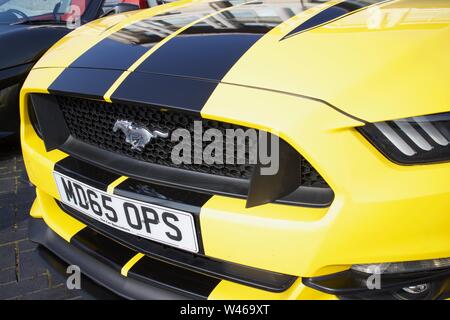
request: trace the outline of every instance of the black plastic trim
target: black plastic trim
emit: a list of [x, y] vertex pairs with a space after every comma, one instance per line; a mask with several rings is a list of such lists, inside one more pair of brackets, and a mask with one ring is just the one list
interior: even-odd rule
[[[263, 175], [262, 172], [262, 165], [257, 165], [253, 172], [251, 179], [247, 197], [246, 208], [252, 207], [276, 201], [276, 200], [288, 195], [295, 191], [301, 183], [300, 160], [298, 153], [283, 140], [279, 139], [279, 159], [277, 174]], [[270, 147], [270, 142], [268, 144]]]
[[[70, 137], [65, 143], [58, 148], [70, 154], [74, 157], [114, 173], [127, 176], [137, 180], [169, 186], [193, 191], [241, 198], [245, 199], [248, 192], [249, 181], [247, 180], [207, 174], [153, 164], [141, 161], [95, 147]], [[304, 187], [300, 186], [291, 194], [275, 201], [280, 204], [298, 205], [308, 207], [329, 207], [334, 198], [334, 192], [328, 188], [322, 188]]]
[[241, 197], [246, 196], [248, 181], [241, 179], [206, 174], [154, 164], [130, 158], [126, 156], [101, 149], [70, 137], [59, 149], [70, 154], [74, 157], [110, 171], [133, 178], [138, 180], [186, 189], [201, 192], [212, 193], [216, 193], [224, 195]]
[[[132, 277], [140, 281], [175, 291], [181, 292], [185, 295], [197, 299], [206, 299], [212, 291], [219, 284], [220, 279], [212, 277], [152, 258], [145, 256], [132, 266], [128, 272], [127, 277]], [[86, 227], [75, 235], [70, 242], [71, 244], [92, 256], [96, 259], [114, 268], [117, 272], [121, 272], [124, 265], [137, 254], [137, 252], [99, 233], [88, 227]]]
[[108, 238], [101, 236], [96, 232], [89, 228], [84, 228], [71, 238], [70, 243], [74, 246], [94, 257], [98, 260], [107, 265], [120, 272], [123, 266], [132, 258], [136, 255], [136, 252], [114, 241], [112, 241]]
[[64, 143], [70, 136], [69, 130], [65, 124], [65, 120], [63, 115], [55, 98], [49, 95], [31, 94], [30, 99], [34, 109], [40, 131], [44, 139], [44, 143], [47, 151], [54, 150]]
[[181, 300], [190, 299], [190, 296], [183, 295], [179, 292], [168, 290], [157, 286], [153, 286], [133, 278], [124, 277], [112, 267], [102, 263], [87, 253], [71, 245], [49, 228], [42, 219], [37, 219], [31, 218], [29, 222], [29, 236], [31, 241], [41, 244], [63, 260], [69, 264], [75, 264], [79, 266], [83, 273], [97, 283], [107, 288], [118, 295], [128, 299], [145, 299], [168, 300]]
[[211, 293], [215, 287], [219, 284], [221, 280], [210, 276], [187, 269], [183, 269], [175, 265], [169, 264], [159, 260], [146, 257], [142, 257], [128, 272], [128, 277], [134, 278], [140, 281], [147, 282], [156, 285], [160, 285], [182, 291], [184, 295], [191, 296], [196, 299], [206, 299]]
[[203, 273], [210, 276], [235, 282], [265, 290], [275, 292], [281, 292], [287, 290], [297, 278], [297, 277], [264, 270], [210, 258], [200, 254], [195, 254], [137, 237], [106, 225], [92, 219], [57, 201], [62, 210], [71, 216], [87, 225], [96, 231], [132, 249], [143, 253], [150, 257], [188, 269], [197, 272]]
[[103, 191], [106, 191], [109, 185], [120, 177], [120, 175], [112, 173], [106, 170], [96, 167], [72, 157], [69, 156], [61, 160], [56, 163], [54, 169], [57, 172], [67, 176]]
[[209, 194], [200, 193], [177, 188], [143, 182], [133, 179], [127, 179], [115, 187], [114, 194], [133, 199], [146, 202], [150, 201], [154, 204], [179, 210], [195, 213], [213, 196]]
[[370, 274], [366, 274], [352, 270], [349, 270], [333, 274], [324, 276], [308, 278], [302, 278], [303, 284], [314, 289], [330, 294], [344, 296], [370, 292], [371, 291], [379, 292], [386, 291], [391, 291], [414, 285], [425, 283], [448, 278], [450, 277], [450, 268], [445, 269], [438, 269], [430, 271], [417, 272], [397, 274], [389, 274], [381, 275], [381, 288], [374, 290], [369, 290], [366, 283]]
[[40, 128], [38, 122], [36, 114], [31, 98], [31, 96], [29, 96], [28, 99], [28, 115], [32, 126], [36, 134], [37, 134], [39, 138], [43, 139], [43, 136]]

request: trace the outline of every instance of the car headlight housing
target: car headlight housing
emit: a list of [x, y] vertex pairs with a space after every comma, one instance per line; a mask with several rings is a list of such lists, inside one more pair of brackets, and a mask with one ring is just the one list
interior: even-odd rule
[[353, 270], [369, 274], [375, 273], [375, 271], [381, 274], [393, 274], [425, 271], [434, 270], [445, 268], [450, 268], [450, 258], [441, 258], [443, 259], [424, 260], [393, 263], [369, 264], [360, 264], [351, 266]]
[[302, 280], [303, 284], [314, 289], [330, 294], [336, 295], [342, 299], [388, 299], [413, 300], [446, 299], [450, 297], [450, 257], [437, 259], [400, 262], [369, 264], [355, 264], [350, 269], [332, 274], [308, 278], [303, 276]]
[[450, 112], [423, 116], [413, 117], [389, 121], [371, 123], [357, 129], [377, 148], [377, 149], [392, 161], [401, 164], [420, 164], [450, 161]]

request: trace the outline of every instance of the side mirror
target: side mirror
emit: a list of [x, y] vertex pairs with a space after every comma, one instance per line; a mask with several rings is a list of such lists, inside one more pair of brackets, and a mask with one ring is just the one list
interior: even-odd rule
[[109, 15], [122, 13], [137, 10], [138, 10], [141, 8], [137, 5], [136, 5], [128, 3], [119, 3], [110, 9], [105, 12], [105, 13], [100, 16], [103, 17], [104, 17]]

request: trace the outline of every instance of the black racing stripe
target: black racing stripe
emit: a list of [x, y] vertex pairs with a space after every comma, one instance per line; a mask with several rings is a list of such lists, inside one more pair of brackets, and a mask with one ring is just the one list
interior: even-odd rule
[[189, 29], [168, 42], [155, 52], [139, 66], [135, 72], [129, 76], [125, 80], [114, 93], [111, 98], [114, 101], [131, 101], [136, 103], [151, 104], [188, 111], [199, 112], [203, 107], [220, 81], [231, 68], [254, 43], [261, 38], [262, 34], [221, 32], [212, 28], [201, 27], [205, 33], [194, 33]]
[[74, 61], [52, 84], [49, 88], [50, 93], [71, 94], [75, 96], [101, 99], [112, 85], [120, 76], [124, 70], [128, 68], [152, 47], [166, 37], [182, 27], [195, 21], [200, 17], [196, 9], [205, 15], [235, 5], [227, 1], [217, 1], [210, 4], [204, 3], [195, 4], [152, 17], [138, 21], [117, 31], [93, 46]]
[[68, 156], [55, 164], [54, 170], [69, 177], [93, 187], [103, 191], [107, 190], [108, 185], [117, 180], [120, 176], [111, 172], [102, 169], [72, 157]]
[[137, 254], [137, 252], [130, 249], [109, 238], [102, 235], [93, 230], [88, 227], [86, 227], [73, 236], [70, 241], [71, 244], [106, 264], [119, 271], [120, 271], [127, 262]]
[[[117, 41], [109, 37], [99, 42], [99, 43], [82, 55], [70, 65], [70, 68], [85, 68], [108, 69], [126, 70], [128, 68], [148, 50], [146, 47], [138, 45], [130, 45], [129, 43]], [[155, 36], [154, 43], [158, 42], [163, 39]]]
[[[289, 17], [276, 15], [261, 22], [261, 17], [267, 13], [267, 8], [259, 4], [251, 3], [239, 7], [235, 7], [205, 19], [187, 29], [166, 43], [147, 58], [136, 70], [132, 75], [128, 76], [112, 96], [113, 101], [130, 101], [146, 104], [150, 103], [162, 106], [197, 112], [201, 110], [218, 84], [239, 59], [262, 37], [273, 28]], [[301, 10], [300, 4], [297, 9]], [[245, 16], [244, 21], [241, 16]]]
[[[128, 27], [122, 29], [116, 32], [104, 39], [88, 50], [83, 54], [68, 67], [73, 68], [90, 68], [105, 69], [126, 70], [147, 51], [156, 44], [163, 39], [163, 36], [154, 33], [151, 28], [150, 18], [136, 23]], [[173, 26], [166, 26], [166, 33], [169, 34], [178, 29]]]
[[140, 104], [151, 104], [163, 107], [174, 108], [187, 111], [200, 111], [216, 87], [218, 83], [210, 81], [206, 81], [199, 79], [165, 75], [159, 74], [151, 74], [134, 72], [128, 76], [124, 83], [115, 91], [111, 97], [112, 102], [130, 102]]
[[66, 68], [61, 74], [50, 86], [48, 89], [51, 94], [69, 94], [73, 96], [84, 97], [98, 99], [103, 99], [103, 96], [116, 80], [122, 73], [122, 71], [116, 70], [88, 69], [82, 68]]
[[180, 291], [194, 298], [205, 299], [209, 296], [215, 287], [219, 284], [221, 280], [207, 275], [157, 260], [147, 256], [140, 259], [128, 272], [128, 277], [158, 285], [170, 288], [175, 291]]
[[305, 31], [319, 26], [331, 21], [360, 9], [371, 5], [375, 3], [384, 1], [386, 0], [349, 0], [337, 4], [324, 10], [319, 13], [295, 28], [285, 36], [282, 38], [284, 39], [300, 33]]
[[260, 39], [272, 29], [305, 9], [300, 3], [295, 1], [278, 4], [262, 1], [264, 2], [250, 2], [238, 7], [234, 7], [206, 18], [183, 31], [165, 44], [146, 59], [135, 71], [139, 72], [176, 75], [217, 81], [221, 81], [226, 74], [245, 53]]
[[199, 19], [199, 15], [194, 10], [201, 10], [202, 14], [209, 14], [226, 7], [232, 6], [232, 4], [226, 1], [218, 1], [212, 6], [204, 4], [195, 4], [175, 10], [170, 11], [164, 14], [151, 17], [133, 23], [113, 33], [98, 43], [88, 50], [69, 66], [72, 68], [76, 67], [87, 68], [126, 70], [147, 51], [156, 44], [185, 25], [193, 22]]
[[137, 72], [168, 74], [190, 77], [209, 79], [213, 80], [220, 81], [225, 75], [250, 47], [251, 47], [263, 36], [259, 34], [244, 33], [245, 29], [232, 34], [227, 32], [221, 33], [216, 30], [211, 29], [202, 34], [191, 34], [187, 32], [180, 34], [160, 48], [154, 53], [138, 67]]

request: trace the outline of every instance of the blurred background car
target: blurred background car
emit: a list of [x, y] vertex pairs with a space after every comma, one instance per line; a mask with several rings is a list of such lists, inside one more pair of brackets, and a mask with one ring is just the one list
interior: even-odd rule
[[78, 26], [103, 16], [151, 7], [159, 3], [155, 0], [27, 0], [0, 0], [0, 41], [2, 49], [0, 53], [0, 153], [4, 146], [17, 144], [19, 133], [19, 115], [18, 100], [20, 88], [29, 71], [42, 54], [62, 37]]

